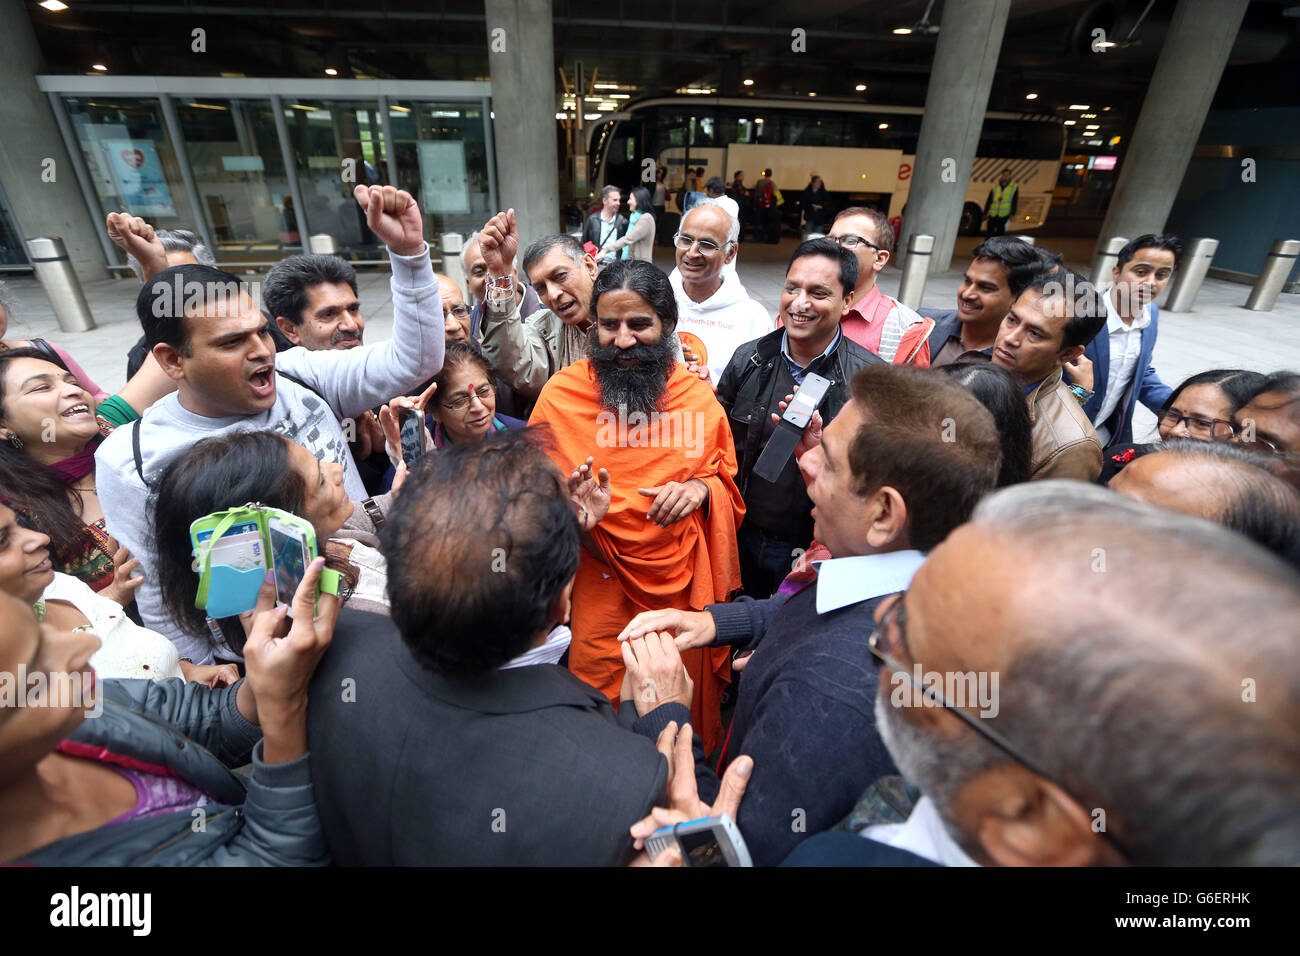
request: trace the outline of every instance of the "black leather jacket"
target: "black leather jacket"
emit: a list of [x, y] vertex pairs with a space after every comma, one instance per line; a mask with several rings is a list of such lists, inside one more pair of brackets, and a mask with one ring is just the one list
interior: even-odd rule
[[[739, 464], [737, 482], [747, 507], [744, 523], [770, 537], [806, 545], [813, 537], [812, 507], [803, 478], [792, 456], [774, 484], [752, 474], [753, 466], [776, 427], [769, 413], [779, 413], [778, 402], [794, 391], [795, 381], [780, 348], [785, 330], [779, 329], [737, 348], [718, 383], [717, 396], [728, 414]], [[880, 358], [842, 335], [829, 353], [813, 362], [806, 371], [826, 377], [832, 383], [818, 408], [824, 425], [828, 424], [850, 398], [849, 381], [856, 371], [871, 364], [883, 364]]]

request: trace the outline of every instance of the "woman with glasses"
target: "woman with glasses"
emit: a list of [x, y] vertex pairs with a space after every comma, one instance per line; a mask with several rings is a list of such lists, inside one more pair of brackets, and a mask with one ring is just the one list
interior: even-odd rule
[[1131, 460], [1161, 448], [1161, 443], [1174, 439], [1188, 439], [1204, 441], [1230, 441], [1234, 436], [1233, 416], [1258, 390], [1266, 378], [1260, 373], [1237, 369], [1215, 369], [1196, 374], [1186, 379], [1174, 389], [1158, 416], [1159, 443], [1131, 444], [1110, 449], [1103, 467], [1100, 483], [1105, 484]]

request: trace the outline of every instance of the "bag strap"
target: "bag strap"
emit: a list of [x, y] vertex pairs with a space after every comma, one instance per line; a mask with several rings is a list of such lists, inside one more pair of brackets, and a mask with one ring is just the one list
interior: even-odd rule
[[52, 345], [45, 338], [34, 338], [29, 340], [32, 347], [37, 349], [49, 357], [58, 364], [63, 364], [62, 360]]
[[144, 475], [140, 442], [140, 427], [142, 419], [138, 418], [132, 422], [132, 450], [135, 468], [140, 479], [148, 490], [152, 487]]

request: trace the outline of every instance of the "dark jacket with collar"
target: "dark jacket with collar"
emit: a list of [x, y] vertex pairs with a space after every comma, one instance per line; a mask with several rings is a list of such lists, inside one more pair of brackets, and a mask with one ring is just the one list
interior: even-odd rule
[[[581, 240], [583, 244], [591, 242], [599, 248], [602, 244], [600, 239], [608, 232], [608, 227], [602, 218], [599, 211], [590, 214], [585, 224]], [[620, 213], [616, 215], [614, 222], [614, 232], [611, 238], [616, 239], [624, 237], [628, 229], [628, 219]]]
[[[794, 390], [795, 382], [781, 349], [783, 329], [778, 329], [737, 348], [718, 382], [717, 397], [727, 411], [738, 460], [737, 483], [747, 507], [745, 523], [773, 537], [808, 544], [813, 536], [812, 504], [807, 495], [805, 482], [792, 455], [774, 484], [753, 474], [753, 467], [776, 426], [769, 413], [779, 413], [778, 403]], [[824, 425], [828, 424], [850, 398], [850, 379], [859, 369], [874, 364], [883, 364], [883, 360], [841, 334], [833, 349], [810, 365], [806, 370], [831, 380], [831, 385], [818, 408]]]
[[[154, 683], [146, 680], [107, 680], [102, 683], [103, 713], [85, 719], [67, 739], [75, 755], [176, 776], [206, 793], [213, 802], [203, 806], [202, 828], [194, 827], [200, 818], [186, 811], [137, 819], [66, 837], [28, 854], [18, 862], [55, 866], [212, 866], [323, 865], [328, 861], [311, 789], [309, 754], [284, 764], [268, 765], [261, 762], [261, 730], [241, 716], [234, 701], [240, 684], [217, 690], [176, 678]], [[254, 770], [248, 787], [226, 767], [247, 763], [251, 754]]]
[[668, 767], [643, 726], [620, 723], [605, 696], [557, 665], [536, 665], [496, 671], [478, 682], [454, 681], [427, 671], [412, 657], [390, 619], [343, 610], [331, 646], [316, 671], [311, 690], [309, 732], [313, 747], [312, 773], [322, 825], [335, 862], [344, 865], [615, 865], [634, 855], [628, 828], [663, 799]]
[[1150, 302], [1150, 324], [1140, 331], [1141, 343], [1133, 380], [1125, 386], [1126, 390], [1111, 416], [1109, 422], [1097, 422], [1096, 418], [1105, 402], [1108, 382], [1110, 352], [1108, 324], [1102, 326], [1101, 330], [1085, 348], [1085, 355], [1093, 363], [1094, 377], [1094, 394], [1084, 407], [1084, 412], [1095, 426], [1106, 425], [1110, 431], [1108, 446], [1132, 444], [1132, 421], [1136, 403], [1140, 402], [1157, 415], [1172, 394], [1172, 389], [1162, 381], [1151, 363], [1158, 332], [1158, 307]]
[[[852, 810], [862, 792], [879, 777], [898, 773], [876, 728], [874, 713], [878, 673], [867, 643], [881, 596], [820, 614], [816, 613], [816, 582], [791, 597], [708, 606], [722, 638], [738, 643], [746, 629], [755, 648], [741, 682], [727, 750], [728, 759], [749, 754], [755, 765], [736, 821], [756, 866], [779, 864], [807, 836], [833, 827]], [[712, 804], [720, 783], [709, 768], [696, 766], [701, 799]]]

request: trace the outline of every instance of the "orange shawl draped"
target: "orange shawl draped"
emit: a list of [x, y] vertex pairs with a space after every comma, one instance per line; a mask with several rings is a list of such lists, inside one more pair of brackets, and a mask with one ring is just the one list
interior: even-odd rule
[[[668, 380], [661, 410], [651, 419], [604, 410], [590, 361], [585, 358], [566, 367], [547, 381], [528, 424], [550, 427], [550, 456], [567, 475], [590, 455], [596, 469], [607, 468], [611, 483], [611, 509], [590, 535], [601, 552], [604, 564], [584, 548], [574, 588], [569, 669], [607, 695], [617, 707], [625, 667], [616, 637], [631, 618], [641, 611], [668, 608], [701, 610], [710, 603], [725, 601], [740, 584], [736, 531], [744, 514], [744, 504], [734, 481], [738, 465], [728, 422], [711, 389], [678, 362]], [[727, 648], [691, 650], [682, 655], [695, 687], [691, 719], [710, 753], [721, 741], [720, 695], [731, 677]], [[708, 511], [702, 508], [664, 529], [645, 520], [653, 499], [636, 490], [699, 478], [709, 486]]]

